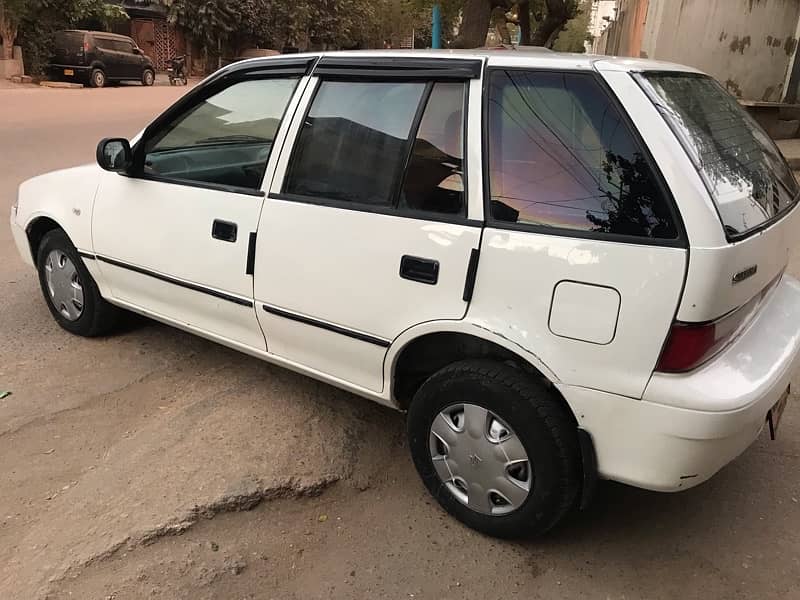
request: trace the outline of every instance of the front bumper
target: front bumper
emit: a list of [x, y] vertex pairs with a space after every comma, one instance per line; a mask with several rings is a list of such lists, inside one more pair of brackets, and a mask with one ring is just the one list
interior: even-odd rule
[[602, 477], [656, 491], [676, 491], [692, 487], [708, 479], [752, 444], [764, 426], [767, 414], [786, 390], [800, 363], [800, 283], [785, 275], [747, 329], [714, 360], [693, 372], [677, 375], [654, 373], [641, 401], [595, 390], [562, 385], [557, 386], [571, 407], [580, 426], [591, 434], [595, 447], [599, 473]]
[[14, 242], [21, 257], [25, 263], [32, 267], [35, 267], [32, 256], [28, 239], [25, 231], [16, 221], [13, 211], [10, 220], [10, 226]]

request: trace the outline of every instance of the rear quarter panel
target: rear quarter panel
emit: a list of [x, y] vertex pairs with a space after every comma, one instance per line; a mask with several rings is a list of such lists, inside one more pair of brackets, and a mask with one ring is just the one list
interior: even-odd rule
[[[653, 370], [677, 308], [686, 267], [685, 249], [572, 238], [561, 236], [487, 228], [484, 232], [475, 290], [466, 320], [494, 333], [533, 354], [563, 383], [597, 389], [637, 398], [641, 397]], [[587, 292], [584, 303], [573, 297], [569, 303], [559, 303], [555, 289], [564, 281], [583, 283]], [[610, 342], [602, 335], [591, 342], [596, 322], [608, 323], [615, 320]], [[593, 301], [597, 287], [618, 293], [618, 302], [600, 303]], [[570, 323], [570, 335], [584, 338], [567, 337], [554, 324], [553, 311], [558, 311], [560, 327]]]

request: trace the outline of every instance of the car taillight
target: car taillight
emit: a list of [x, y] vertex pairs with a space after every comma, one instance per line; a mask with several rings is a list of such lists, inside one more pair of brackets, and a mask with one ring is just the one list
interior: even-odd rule
[[725, 340], [720, 338], [717, 332], [716, 323], [694, 324], [675, 322], [672, 326], [666, 343], [656, 367], [656, 371], [667, 372], [682, 372], [690, 370], [698, 366], [713, 356], [721, 347]]
[[780, 274], [759, 293], [741, 307], [714, 321], [702, 323], [688, 323], [676, 321], [672, 324], [668, 337], [656, 366], [656, 371], [672, 373], [686, 372], [702, 365], [723, 350], [742, 330], [750, 321], [764, 298], [780, 279]]

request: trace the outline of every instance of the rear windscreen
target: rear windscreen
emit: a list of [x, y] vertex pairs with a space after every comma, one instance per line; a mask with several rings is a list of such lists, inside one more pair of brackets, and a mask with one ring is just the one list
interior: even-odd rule
[[637, 79], [665, 117], [685, 148], [703, 178], [715, 204], [727, 236], [735, 238], [763, 226], [794, 205], [798, 198], [798, 186], [786, 162], [771, 139], [729, 93], [710, 77], [697, 74], [653, 72], [637, 74]]
[[69, 52], [74, 52], [83, 48], [84, 34], [81, 32], [62, 31], [55, 34], [54, 45], [57, 50], [65, 50]]

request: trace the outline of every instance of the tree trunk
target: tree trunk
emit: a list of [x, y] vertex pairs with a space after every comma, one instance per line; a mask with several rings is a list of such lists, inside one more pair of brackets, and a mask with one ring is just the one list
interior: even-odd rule
[[4, 23], [0, 23], [0, 35], [3, 39], [2, 48], [3, 49], [2, 56], [3, 59], [13, 59], [13, 47], [17, 32], [16, 28]]
[[462, 13], [462, 21], [459, 33], [457, 37], [450, 46], [456, 48], [473, 48], [485, 45], [490, 20], [491, 4], [489, 0], [466, 0]]
[[523, 0], [518, 3], [518, 13], [520, 32], [520, 36], [519, 45], [526, 46], [531, 44], [531, 22], [530, 5], [529, 0]]
[[545, 46], [550, 47], [555, 40], [558, 34], [563, 28], [571, 17], [574, 10], [573, 3], [569, 0], [545, 0], [547, 10], [544, 18], [539, 24], [533, 33], [531, 39], [531, 45], [538, 46]]
[[0, 36], [2, 36], [2, 46], [3, 50], [2, 54], [2, 58], [7, 59], [13, 59], [13, 47], [17, 34], [17, 26], [12, 22], [11, 18], [7, 15], [4, 1], [0, 0]]

